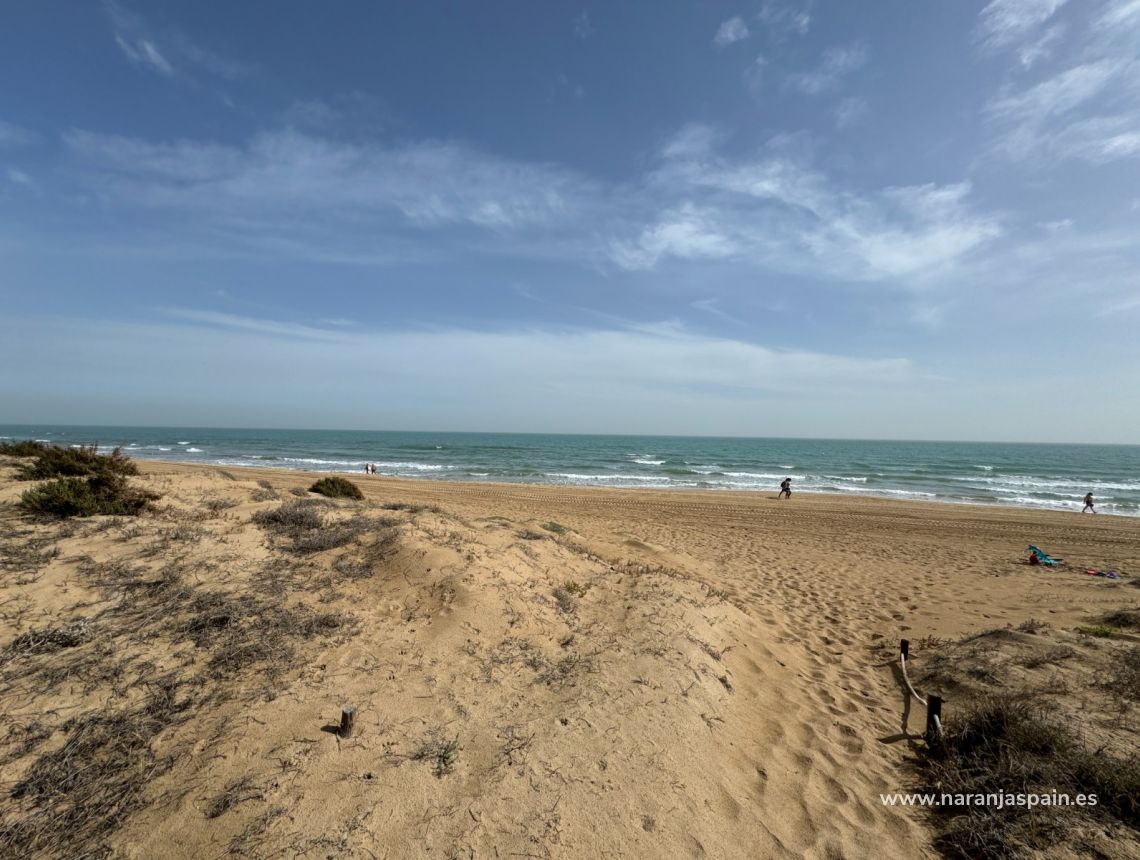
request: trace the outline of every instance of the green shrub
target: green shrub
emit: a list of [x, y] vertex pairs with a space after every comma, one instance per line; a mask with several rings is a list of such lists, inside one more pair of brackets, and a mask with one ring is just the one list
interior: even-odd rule
[[310, 487], [310, 491], [331, 498], [347, 498], [361, 500], [365, 497], [359, 487], [345, 478], [337, 476], [321, 478]]
[[29, 441], [9, 442], [0, 442], [0, 455], [4, 455], [16, 457], [31, 457], [38, 456], [48, 447], [45, 443], [27, 440]]
[[17, 477], [21, 480], [41, 480], [63, 477], [83, 477], [105, 475], [116, 475], [125, 476], [138, 474], [137, 465], [117, 447], [110, 455], [98, 455], [96, 445], [69, 448], [43, 445], [35, 455], [35, 461], [17, 466]]
[[131, 487], [123, 476], [118, 474], [100, 474], [88, 478], [66, 477], [40, 484], [24, 492], [21, 497], [18, 507], [29, 513], [61, 518], [100, 515], [138, 515], [150, 501], [159, 497], [155, 494]]

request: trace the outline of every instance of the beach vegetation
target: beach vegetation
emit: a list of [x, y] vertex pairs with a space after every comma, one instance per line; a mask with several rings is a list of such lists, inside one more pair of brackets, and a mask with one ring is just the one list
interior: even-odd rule
[[15, 457], [35, 457], [39, 455], [50, 446], [45, 443], [28, 440], [24, 441], [6, 442], [0, 442], [0, 455]]
[[1105, 624], [1088, 625], [1078, 626], [1075, 631], [1080, 634], [1096, 638], [1113, 638], [1119, 635], [1120, 631], [1118, 628]]
[[1122, 608], [1107, 613], [1100, 619], [1103, 624], [1114, 627], [1140, 629], [1140, 608]]
[[935, 844], [944, 854], [955, 857], [988, 858], [1018, 857], [1059, 845], [1067, 833], [1076, 833], [1083, 819], [1134, 827], [1140, 824], [1140, 760], [1126, 760], [1088, 749], [1074, 732], [1037, 701], [1026, 697], [994, 696], [981, 701], [948, 722], [943, 743], [924, 756], [926, 789], [944, 795], [1068, 794], [1073, 799], [1079, 794], [1096, 794], [1097, 806], [1060, 805], [1020, 806], [940, 806], [935, 813], [940, 825]]
[[442, 737], [437, 731], [429, 735], [411, 755], [412, 760], [419, 761], [426, 761], [431, 764], [433, 773], [438, 779], [451, 772], [462, 748], [459, 744], [458, 737], [449, 740]]
[[567, 613], [572, 612], [576, 606], [576, 599], [572, 594], [563, 587], [557, 587], [552, 591], [559, 610]]
[[150, 502], [160, 497], [156, 494], [134, 487], [121, 474], [105, 473], [85, 478], [65, 477], [39, 484], [23, 493], [17, 506], [29, 514], [58, 518], [81, 517], [100, 515], [136, 516], [142, 512]]
[[416, 503], [396, 502], [388, 502], [381, 505], [384, 510], [403, 511], [413, 514], [424, 512], [438, 513], [442, 513], [442, 509], [436, 505], [432, 505]]
[[109, 454], [99, 454], [95, 444], [69, 448], [43, 444], [30, 463], [21, 463], [17, 468], [17, 479], [22, 480], [43, 480], [62, 477], [83, 477], [109, 475], [132, 476], [138, 474], [137, 465], [117, 447]]
[[576, 597], [583, 597], [590, 588], [589, 584], [583, 585], [573, 580], [567, 580], [562, 587], [566, 592]]
[[311, 486], [308, 491], [331, 498], [344, 498], [358, 500], [363, 500], [364, 496], [359, 487], [348, 479], [338, 476], [331, 476], [320, 479]]
[[540, 524], [542, 528], [547, 530], [556, 534], [565, 534], [568, 530], [566, 527], [556, 522], [551, 521], [546, 523]]

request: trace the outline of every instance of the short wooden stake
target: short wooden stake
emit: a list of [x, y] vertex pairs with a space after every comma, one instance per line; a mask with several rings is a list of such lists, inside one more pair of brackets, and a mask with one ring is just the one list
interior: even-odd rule
[[938, 744], [941, 740], [941, 733], [939, 729], [940, 725], [942, 701], [941, 696], [934, 694], [929, 694], [927, 698], [927, 715], [925, 737], [929, 744]]
[[904, 660], [909, 658], [909, 639], [902, 639], [900, 642], [900, 647], [901, 655]]
[[346, 706], [342, 708], [340, 726], [337, 734], [342, 738], [347, 738], [351, 737], [354, 727], [356, 708], [352, 706]]

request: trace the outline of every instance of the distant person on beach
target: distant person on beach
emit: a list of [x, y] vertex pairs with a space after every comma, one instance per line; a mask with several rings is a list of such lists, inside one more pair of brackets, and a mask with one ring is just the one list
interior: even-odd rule
[[790, 499], [791, 493], [791, 478], [785, 478], [780, 485], [780, 492], [777, 498], [786, 498]]
[[1084, 507], [1081, 512], [1090, 511], [1095, 514], [1096, 513], [1093, 501], [1093, 493], [1089, 491], [1084, 498]]

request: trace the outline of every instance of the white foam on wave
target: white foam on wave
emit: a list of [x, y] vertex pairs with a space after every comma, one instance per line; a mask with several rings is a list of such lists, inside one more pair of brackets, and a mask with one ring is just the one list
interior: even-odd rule
[[176, 444], [181, 445], [183, 446], [192, 444], [188, 441], [181, 441]]
[[824, 475], [823, 479], [860, 483], [866, 483], [868, 479], [867, 477], [848, 476]]
[[999, 476], [951, 477], [952, 481], [987, 485], [999, 491], [1007, 488], [1031, 492], [1062, 491], [1068, 493], [1084, 493], [1091, 489], [1094, 493], [1100, 490], [1114, 490], [1133, 491], [1140, 490], [1140, 482], [1131, 481], [1119, 482], [1100, 480], [1081, 481], [1070, 479], [1017, 475]]
[[196, 453], [203, 453], [202, 449], [201, 449], [194, 447], [188, 447], [190, 448], [186, 448], [187, 452]]
[[727, 471], [722, 473], [727, 476], [734, 477], [753, 478], [771, 481], [780, 481], [787, 477], [795, 481], [800, 481], [805, 480], [805, 476], [792, 474], [790, 475], [783, 473], [763, 473], [743, 472]]
[[376, 462], [377, 469], [383, 468], [388, 469], [409, 469], [415, 471], [441, 471], [445, 469], [445, 466], [436, 464], [428, 464], [412, 462]]
[[659, 460], [638, 458], [634, 458], [633, 462], [640, 464], [647, 465], [661, 465], [665, 463], [665, 460]]
[[617, 473], [609, 475], [593, 475], [573, 473], [546, 473], [545, 477], [562, 478], [573, 481], [592, 482], [614, 482], [625, 481], [669, 483], [669, 479], [659, 476], [646, 476]]
[[975, 468], [987, 471], [993, 471], [994, 467], [990, 465], [977, 465], [977, 464], [973, 467]]

